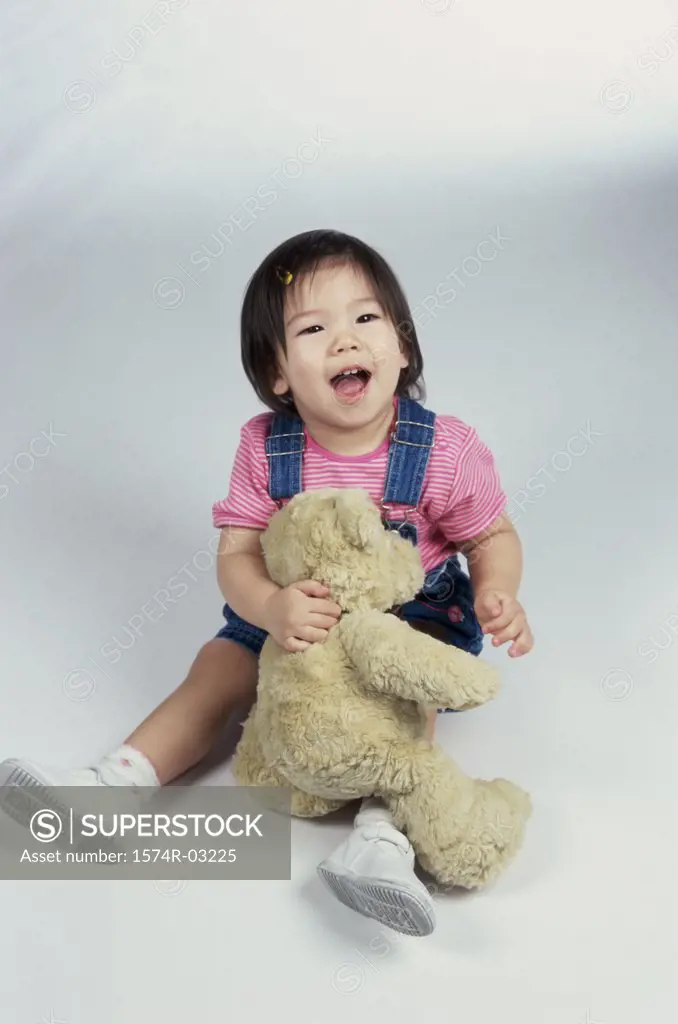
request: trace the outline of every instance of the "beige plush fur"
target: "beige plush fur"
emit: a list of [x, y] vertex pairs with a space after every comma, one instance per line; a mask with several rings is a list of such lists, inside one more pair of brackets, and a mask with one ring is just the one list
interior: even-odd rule
[[476, 707], [496, 696], [499, 675], [489, 664], [413, 628], [388, 610], [413, 598], [425, 579], [417, 547], [383, 527], [378, 509], [365, 491], [328, 489], [302, 492], [275, 514], [261, 540], [269, 576], [282, 587], [306, 578], [326, 583], [343, 614], [324, 642], [299, 653], [286, 652], [269, 635], [261, 652], [257, 700], [246, 722], [232, 767], [240, 784], [292, 788], [291, 814], [308, 818], [329, 813], [353, 799], [376, 795], [390, 807], [398, 827], [408, 834], [422, 867], [441, 883], [475, 889], [491, 881], [518, 851], [531, 810], [530, 796], [507, 780], [482, 781], [469, 778], [442, 750], [425, 739], [425, 709], [447, 707], [459, 710]]

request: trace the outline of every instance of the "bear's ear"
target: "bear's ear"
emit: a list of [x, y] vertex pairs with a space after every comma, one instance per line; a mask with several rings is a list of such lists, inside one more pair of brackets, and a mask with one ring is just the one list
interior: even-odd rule
[[360, 549], [366, 549], [373, 548], [383, 535], [383, 528], [379, 511], [371, 499], [368, 492], [361, 489], [346, 489], [339, 492], [335, 498], [335, 505], [339, 524], [344, 534], [353, 546]]

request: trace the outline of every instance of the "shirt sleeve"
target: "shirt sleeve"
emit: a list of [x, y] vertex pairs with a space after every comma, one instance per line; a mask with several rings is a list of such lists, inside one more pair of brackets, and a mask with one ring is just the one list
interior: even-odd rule
[[447, 506], [437, 524], [448, 542], [462, 543], [481, 533], [504, 511], [508, 500], [502, 488], [493, 455], [489, 449], [479, 438], [475, 430], [469, 427], [459, 453], [457, 464], [452, 471], [452, 481]]
[[236, 453], [232, 470], [228, 494], [225, 499], [215, 502], [212, 507], [212, 519], [214, 527], [235, 526], [262, 530], [266, 528], [271, 517], [277, 511], [277, 506], [270, 496], [268, 490], [268, 477], [265, 451], [262, 442], [258, 443], [250, 420], [241, 429], [240, 440]]

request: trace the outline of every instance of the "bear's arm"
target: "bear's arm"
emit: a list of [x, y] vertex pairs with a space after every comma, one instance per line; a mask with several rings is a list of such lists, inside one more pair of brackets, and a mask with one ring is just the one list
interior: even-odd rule
[[480, 705], [495, 697], [499, 684], [498, 673], [492, 666], [467, 653], [416, 630], [394, 615], [376, 611], [346, 613], [336, 627], [346, 654], [366, 688], [433, 707], [447, 707], [459, 710]]

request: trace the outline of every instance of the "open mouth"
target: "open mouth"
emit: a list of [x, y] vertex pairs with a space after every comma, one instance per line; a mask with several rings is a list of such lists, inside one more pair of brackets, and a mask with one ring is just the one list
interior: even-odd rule
[[345, 370], [331, 378], [330, 383], [336, 396], [343, 402], [350, 403], [357, 401], [364, 394], [373, 375], [363, 367], [355, 366]]

